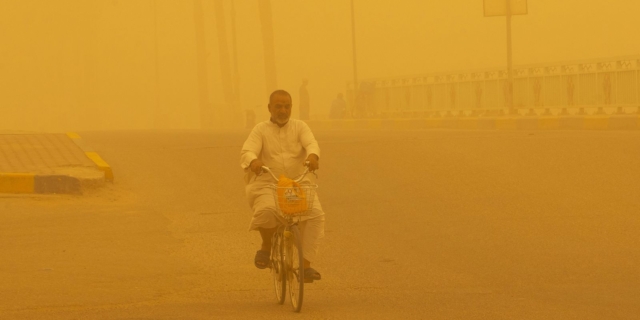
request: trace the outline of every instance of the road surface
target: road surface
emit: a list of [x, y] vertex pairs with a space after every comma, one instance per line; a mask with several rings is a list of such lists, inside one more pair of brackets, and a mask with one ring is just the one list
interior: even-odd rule
[[322, 151], [319, 174], [320, 198], [327, 214], [326, 235], [316, 266], [324, 279], [307, 287], [301, 316], [293, 313], [288, 301], [282, 306], [276, 304], [268, 271], [255, 269], [252, 258], [259, 245], [259, 235], [247, 231], [251, 213], [245, 199], [238, 152], [247, 132], [226, 133], [194, 131], [148, 132], [79, 132], [82, 137], [113, 167], [116, 183], [81, 196], [65, 195], [32, 196], [0, 195], [0, 319], [279, 319], [454, 319], [637, 319], [640, 315], [640, 132], [526, 131], [511, 132], [434, 130], [405, 132], [316, 132]]

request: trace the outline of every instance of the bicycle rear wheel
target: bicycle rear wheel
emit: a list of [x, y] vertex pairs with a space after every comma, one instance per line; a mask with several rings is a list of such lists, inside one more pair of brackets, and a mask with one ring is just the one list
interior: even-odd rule
[[286, 256], [285, 258], [287, 266], [287, 281], [289, 289], [290, 299], [295, 312], [300, 312], [302, 306], [304, 291], [304, 264], [302, 248], [302, 241], [299, 230], [295, 225], [291, 227], [289, 236], [286, 242]]
[[285, 300], [286, 292], [286, 276], [284, 261], [284, 244], [282, 230], [280, 229], [276, 232], [275, 232], [272, 238], [271, 249], [271, 273], [273, 278], [276, 297], [279, 304], [283, 304]]

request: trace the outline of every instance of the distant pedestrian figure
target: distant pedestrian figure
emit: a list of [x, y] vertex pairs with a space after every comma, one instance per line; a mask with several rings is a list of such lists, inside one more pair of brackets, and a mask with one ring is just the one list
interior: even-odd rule
[[299, 93], [299, 97], [300, 115], [300, 120], [309, 120], [309, 116], [310, 102], [309, 94], [307, 90], [308, 81], [307, 79], [303, 79], [302, 85], [301, 85]]
[[331, 109], [330, 112], [330, 118], [333, 119], [343, 119], [346, 111], [346, 103], [344, 99], [343, 98], [343, 94], [339, 93], [332, 103]]

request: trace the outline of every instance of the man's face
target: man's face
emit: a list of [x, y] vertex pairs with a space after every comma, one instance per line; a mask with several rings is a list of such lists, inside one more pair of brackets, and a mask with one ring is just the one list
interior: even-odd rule
[[284, 94], [277, 94], [273, 96], [273, 97], [268, 106], [269, 111], [274, 122], [280, 125], [284, 125], [288, 122], [291, 112], [292, 102], [291, 104], [291, 99], [288, 95]]

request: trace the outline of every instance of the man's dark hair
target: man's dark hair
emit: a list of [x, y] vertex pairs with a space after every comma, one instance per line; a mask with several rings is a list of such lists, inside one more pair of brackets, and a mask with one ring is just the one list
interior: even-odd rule
[[270, 104], [274, 96], [279, 95], [285, 95], [289, 96], [290, 100], [292, 100], [290, 93], [284, 90], [277, 90], [273, 92], [272, 92], [269, 98], [269, 104]]

